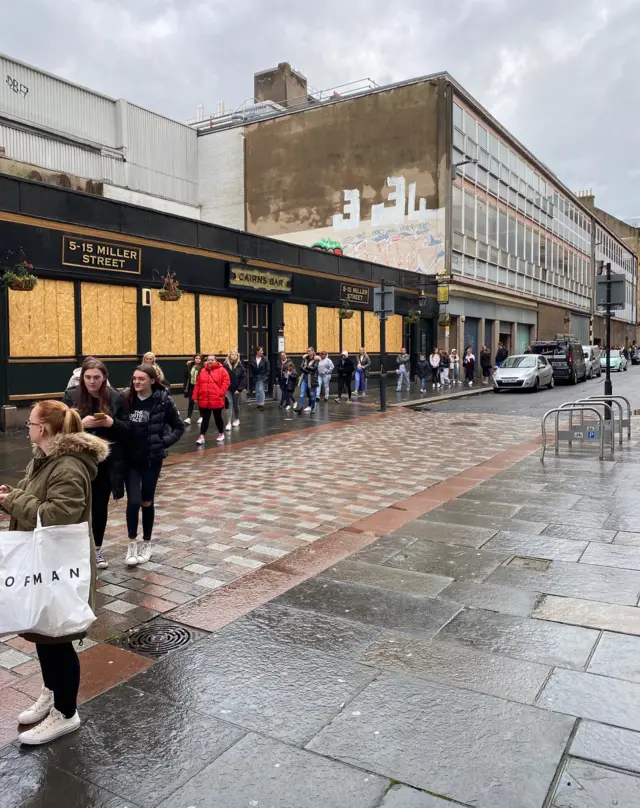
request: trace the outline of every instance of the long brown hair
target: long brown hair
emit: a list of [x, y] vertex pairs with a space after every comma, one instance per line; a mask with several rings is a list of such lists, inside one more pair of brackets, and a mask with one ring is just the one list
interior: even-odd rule
[[97, 369], [103, 376], [103, 382], [95, 397], [98, 399], [98, 411], [111, 416], [110, 390], [108, 382], [108, 372], [106, 366], [98, 359], [94, 357], [85, 358], [81, 369], [79, 385], [79, 397], [78, 408], [81, 418], [92, 414], [93, 408], [92, 395], [88, 390], [85, 383], [84, 376], [85, 372], [90, 369]]
[[[152, 382], [152, 394], [158, 390], [165, 390], [166, 386], [160, 378], [154, 365], [142, 364], [134, 369], [134, 371], [142, 372], [149, 376]], [[137, 400], [137, 394], [133, 384], [133, 373], [130, 385], [124, 393], [125, 402], [128, 407], [134, 405]]]
[[46, 425], [51, 435], [76, 433], [83, 432], [83, 427], [79, 413], [62, 402], [54, 400], [45, 400], [35, 404], [32, 408], [31, 413], [36, 412], [41, 422]]

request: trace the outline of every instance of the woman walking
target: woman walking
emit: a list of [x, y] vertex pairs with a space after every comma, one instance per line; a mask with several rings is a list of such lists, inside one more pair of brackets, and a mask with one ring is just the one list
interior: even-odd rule
[[215, 355], [208, 355], [203, 369], [198, 375], [192, 398], [197, 402], [202, 418], [199, 437], [196, 442], [199, 445], [204, 445], [212, 413], [217, 428], [218, 434], [216, 439], [219, 444], [225, 441], [222, 411], [225, 407], [226, 394], [231, 382], [229, 373], [221, 363], [217, 362]]
[[465, 355], [463, 360], [465, 371], [466, 381], [470, 387], [473, 386], [473, 382], [475, 367], [475, 357], [471, 346], [468, 346], [466, 350]]
[[279, 364], [277, 370], [277, 380], [281, 393], [280, 401], [278, 406], [281, 408], [285, 408], [287, 401], [287, 396], [286, 385], [287, 380], [285, 376], [286, 371], [289, 361], [286, 353], [284, 351], [280, 353], [279, 360]]
[[430, 371], [430, 364], [426, 357], [425, 353], [420, 353], [419, 358], [416, 364], [416, 375], [420, 384], [420, 393], [423, 394], [426, 392], [425, 385], [425, 379]]
[[488, 384], [492, 366], [491, 359], [491, 353], [487, 346], [483, 344], [480, 354], [480, 365], [482, 370], [483, 380], [483, 384]]
[[440, 369], [441, 359], [440, 354], [437, 348], [433, 348], [429, 359], [432, 377], [432, 386], [440, 388]]
[[450, 377], [452, 385], [456, 384], [460, 384], [460, 363], [458, 354], [457, 349], [453, 348], [450, 354]]
[[[60, 401], [44, 400], [32, 408], [29, 421], [29, 437], [34, 447], [34, 457], [28, 465], [25, 478], [14, 488], [0, 485], [0, 507], [10, 515], [9, 530], [34, 531], [38, 514], [44, 527], [89, 523], [91, 507], [91, 484], [98, 472], [99, 465], [105, 463], [109, 450], [108, 442], [83, 431], [80, 414]], [[77, 711], [77, 699], [80, 681], [80, 664], [72, 642], [84, 638], [84, 633], [54, 638], [25, 633], [24, 639], [35, 644], [44, 683], [41, 694], [33, 705], [19, 715], [18, 720], [22, 725], [41, 723], [19, 736], [20, 742], [27, 745], [41, 745], [78, 729], [81, 723]], [[95, 589], [95, 575], [94, 556], [91, 552], [91, 567], [90, 604], [93, 608]]]
[[247, 378], [245, 369], [243, 364], [240, 360], [239, 354], [237, 350], [231, 350], [227, 358], [224, 363], [224, 367], [229, 376], [230, 382], [229, 386], [226, 392], [226, 403], [228, 415], [225, 430], [231, 432], [232, 426], [237, 428], [240, 424], [240, 402], [241, 394], [246, 390]]
[[[315, 412], [316, 406], [316, 390], [318, 386], [318, 369], [320, 360], [313, 347], [309, 347], [306, 355], [303, 357], [300, 369], [300, 374], [302, 377], [299, 400], [294, 408], [299, 412]], [[304, 400], [305, 394], [308, 394], [309, 400], [309, 404], [303, 410], [302, 407]]]
[[193, 356], [193, 359], [188, 361], [186, 365], [184, 384], [184, 395], [188, 402], [188, 407], [187, 418], [183, 420], [186, 425], [190, 425], [195, 405], [193, 398], [193, 393], [198, 375], [203, 366], [202, 363], [202, 358], [200, 354]]
[[[148, 562], [152, 556], [151, 543], [155, 512], [154, 497], [163, 462], [167, 455], [169, 447], [178, 441], [185, 431], [177, 406], [160, 380], [154, 367], [150, 365], [141, 365], [134, 371], [129, 389], [125, 393], [125, 403], [129, 415], [131, 434], [128, 449], [128, 466], [125, 481], [127, 496], [126, 519], [129, 542], [125, 562], [129, 567]], [[142, 510], [142, 524], [143, 540], [141, 544], [137, 542], [139, 514]]]
[[355, 380], [355, 386], [354, 395], [366, 396], [367, 380], [371, 361], [364, 347], [361, 347], [356, 361]]
[[450, 383], [449, 373], [450, 369], [450, 358], [447, 352], [443, 348], [440, 352], [441, 383], [443, 387], [449, 385]]
[[250, 363], [251, 380], [254, 387], [256, 398], [257, 409], [264, 410], [265, 394], [265, 390], [270, 377], [270, 364], [268, 360], [264, 355], [263, 347], [258, 347], [255, 356]]
[[317, 399], [321, 399], [323, 389], [324, 391], [324, 400], [329, 401], [330, 385], [332, 373], [335, 367], [327, 352], [323, 350], [320, 353], [320, 360], [318, 364], [318, 384], [316, 394]]
[[343, 351], [338, 365], [338, 392], [336, 400], [335, 398], [336, 403], [341, 403], [343, 389], [346, 389], [348, 403], [352, 403], [352, 398], [351, 383], [354, 370], [354, 362], [349, 356], [347, 351]]
[[79, 413], [83, 427], [87, 432], [109, 442], [110, 450], [108, 457], [97, 466], [97, 473], [91, 484], [91, 522], [98, 569], [108, 569], [108, 564], [103, 552], [103, 543], [108, 517], [109, 500], [112, 494], [115, 501], [124, 497], [124, 480], [126, 472], [125, 449], [129, 436], [129, 425], [122, 394], [109, 386], [107, 369], [99, 359], [87, 358], [82, 365], [78, 386], [65, 392], [64, 401], [66, 405], [73, 408]]

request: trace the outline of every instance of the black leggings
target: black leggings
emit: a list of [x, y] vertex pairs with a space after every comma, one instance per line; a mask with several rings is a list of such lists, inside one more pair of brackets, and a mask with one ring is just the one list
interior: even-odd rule
[[41, 668], [44, 686], [53, 692], [55, 709], [62, 713], [67, 720], [75, 715], [77, 707], [77, 699], [80, 682], [80, 661], [71, 641], [55, 644], [35, 644]]
[[195, 403], [196, 402], [191, 399], [189, 399], [188, 406], [188, 411], [187, 416], [190, 420], [192, 416], [195, 408]]
[[203, 419], [200, 430], [200, 434], [204, 436], [208, 431], [211, 415], [213, 413], [214, 420], [219, 434], [224, 433], [224, 425], [222, 417], [222, 408], [209, 409], [207, 408], [200, 408], [200, 412]]
[[351, 388], [352, 376], [338, 376], [338, 390], [337, 397], [341, 398], [343, 390], [347, 389], [346, 390], [349, 399], [351, 399], [352, 393]]
[[108, 464], [103, 462], [98, 465], [97, 474], [92, 483], [92, 529], [95, 546], [98, 547], [102, 546], [107, 523], [109, 502], [111, 495], [111, 482]]
[[[162, 462], [142, 467], [130, 466], [127, 473], [126, 482], [127, 497], [126, 518], [129, 541], [135, 541], [137, 537], [139, 512], [142, 508], [142, 517], [143, 539], [147, 541], [151, 539], [155, 513], [154, 500], [155, 492], [162, 467]], [[145, 502], [152, 503], [144, 506]]]

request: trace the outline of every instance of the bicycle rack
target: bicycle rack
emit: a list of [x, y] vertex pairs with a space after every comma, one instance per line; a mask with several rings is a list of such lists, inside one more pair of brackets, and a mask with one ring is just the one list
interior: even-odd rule
[[[542, 418], [542, 438], [543, 442], [540, 460], [543, 464], [547, 443], [546, 422], [549, 416], [556, 415], [555, 444], [555, 453], [558, 454], [560, 437], [559, 428], [559, 422], [560, 414], [569, 414], [571, 426], [573, 419], [573, 412], [577, 409], [583, 412], [590, 412], [598, 418], [599, 423], [598, 428], [600, 444], [600, 452], [599, 459], [604, 460], [604, 439], [605, 435], [604, 424], [604, 419], [602, 415], [595, 405], [591, 406], [583, 405], [573, 402], [560, 408], [556, 408], [548, 411]], [[582, 431], [576, 431], [570, 426], [571, 439], [583, 440], [584, 436]], [[594, 431], [593, 438], [597, 437]]]
[[[569, 433], [559, 432], [560, 438], [567, 440], [570, 448], [575, 440], [587, 440], [599, 437], [600, 423], [592, 421], [584, 422], [584, 413], [579, 408], [589, 406], [603, 408], [602, 414], [604, 438], [611, 437], [611, 452], [615, 452], [615, 434], [617, 421], [610, 404], [616, 404], [622, 413], [622, 409], [618, 402], [609, 402], [581, 400], [562, 404], [559, 409], [570, 412], [569, 423]], [[580, 411], [580, 422], [577, 429], [583, 435], [574, 434], [573, 412]], [[558, 432], [558, 422], [559, 416], [556, 416], [556, 428]], [[558, 445], [556, 445], [556, 454], [558, 454]], [[587, 438], [583, 437], [586, 430]], [[622, 436], [619, 441], [622, 443]]]
[[[617, 432], [619, 436], [618, 444], [623, 447], [623, 423], [624, 421], [623, 408], [620, 402], [612, 398], [606, 399], [595, 396], [584, 399], [580, 399], [574, 403], [587, 405], [592, 404], [598, 406], [604, 406], [603, 415], [605, 419], [605, 437], [611, 430], [612, 438], [612, 445], [615, 441], [615, 433]], [[581, 426], [587, 428], [596, 425], [592, 422], [583, 423], [583, 418], [581, 415]], [[617, 407], [619, 414], [614, 420], [613, 404]]]
[[628, 439], [631, 439], [631, 416], [632, 414], [630, 401], [625, 397], [618, 395], [607, 396], [603, 395], [599, 396], [591, 396], [581, 400], [582, 401], [613, 401], [617, 402], [622, 401], [626, 404], [626, 420], [622, 412], [622, 405], [620, 405], [621, 415], [621, 426], [620, 431], [622, 436], [623, 427], [627, 427], [627, 435]]

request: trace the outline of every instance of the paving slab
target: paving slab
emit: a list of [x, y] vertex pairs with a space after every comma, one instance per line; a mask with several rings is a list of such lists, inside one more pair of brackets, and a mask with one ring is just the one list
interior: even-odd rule
[[343, 583], [320, 576], [294, 587], [279, 597], [276, 603], [320, 613], [328, 614], [365, 624], [430, 639], [459, 611], [460, 607], [448, 601], [431, 600], [354, 584]]
[[496, 530], [479, 527], [473, 527], [466, 525], [456, 525], [438, 521], [434, 518], [430, 519], [421, 518], [409, 522], [395, 531], [392, 535], [410, 537], [416, 539], [422, 539], [456, 545], [470, 546], [478, 549], [496, 534]]
[[640, 547], [640, 532], [619, 531], [617, 532], [613, 541], [614, 545], [623, 545], [635, 547]]
[[508, 558], [509, 553], [494, 553], [457, 546], [452, 546], [420, 540], [385, 562], [385, 566], [389, 566], [412, 571], [440, 575], [454, 579], [461, 579], [482, 581], [502, 563]]
[[473, 513], [448, 511], [443, 509], [436, 509], [419, 518], [423, 521], [429, 520], [448, 524], [489, 529], [494, 531], [507, 530], [531, 534], [541, 533], [551, 520], [526, 521], [522, 518], [514, 519], [477, 515]]
[[532, 704], [551, 671], [551, 667], [508, 657], [496, 655], [441, 641], [424, 641], [395, 634], [383, 634], [362, 653], [360, 661], [385, 671], [396, 671], [400, 673], [436, 681], [466, 689], [523, 703]]
[[522, 486], [519, 482], [509, 486], [492, 482], [484, 483], [471, 491], [463, 493], [457, 500], [461, 501], [470, 500], [475, 501], [480, 500], [484, 503], [502, 503], [511, 505], [515, 504], [531, 506], [547, 506], [551, 508], [571, 508], [582, 499], [582, 495], [569, 493], [553, 493], [540, 490], [544, 485], [527, 484], [525, 494]]
[[462, 805], [457, 802], [441, 799], [421, 791], [416, 790], [406, 786], [394, 786], [388, 791], [379, 807], [382, 808], [457, 808]]
[[472, 609], [461, 612], [438, 633], [438, 639], [454, 642], [479, 650], [505, 655], [553, 666], [559, 665], [582, 670], [599, 636], [597, 631], [516, 617], [483, 610]]
[[640, 730], [640, 685], [622, 680], [558, 668], [552, 675], [537, 701], [539, 707], [629, 729]]
[[494, 500], [484, 501], [481, 495], [481, 487], [475, 487], [470, 493], [475, 493], [475, 498], [469, 498], [465, 499], [457, 498], [447, 502], [432, 512], [436, 518], [438, 513], [443, 510], [447, 511], [469, 513], [491, 517], [501, 517], [510, 518], [516, 515], [522, 505], [514, 504], [507, 501], [497, 502]]
[[608, 808], [613, 805], [617, 808], [636, 808], [640, 803], [640, 778], [634, 775], [622, 773], [615, 770], [578, 760], [568, 760], [559, 781], [551, 808]]
[[617, 544], [605, 545], [594, 543], [588, 546], [584, 554], [579, 561], [584, 564], [590, 564], [602, 566], [607, 566], [635, 570], [640, 570], [640, 547], [626, 546]]
[[369, 686], [308, 744], [308, 749], [365, 768], [444, 797], [481, 808], [541, 808], [574, 722], [566, 716], [555, 716], [553, 721], [545, 720], [544, 712], [527, 706], [422, 680], [383, 675]]
[[[146, 808], [154, 808], [157, 803], [191, 778], [244, 735], [244, 730], [190, 710], [176, 698], [166, 701], [128, 686], [120, 686], [88, 703], [83, 709], [84, 726], [81, 731], [64, 737], [52, 744], [34, 751], [44, 765], [51, 765], [119, 796], [126, 804], [129, 800]], [[163, 740], [156, 744], [154, 738]]]
[[608, 632], [604, 632], [599, 641], [595, 652], [586, 671], [591, 673], [614, 677], [640, 683], [640, 637], [634, 637]]
[[452, 578], [443, 576], [412, 572], [353, 560], [345, 560], [326, 570], [321, 574], [326, 578], [347, 583], [354, 583], [402, 593], [419, 597], [434, 597], [452, 582]]
[[604, 528], [618, 531], [633, 532], [637, 531], [640, 521], [640, 517], [636, 507], [630, 512], [614, 512], [607, 518], [603, 525]]
[[383, 564], [386, 560], [417, 541], [417, 537], [402, 534], [397, 531], [381, 538], [357, 553], [351, 556], [351, 560], [364, 562], [374, 564]]
[[618, 768], [640, 773], [640, 733], [591, 721], [582, 721], [579, 726], [571, 745], [570, 752], [572, 756], [586, 759]]
[[451, 600], [462, 605], [523, 617], [530, 616], [536, 606], [544, 596], [540, 593], [486, 582], [479, 583], [467, 580], [453, 582], [439, 594], [439, 598]]
[[[640, 609], [634, 606], [626, 606], [602, 602], [547, 595], [536, 607], [532, 614], [534, 618], [611, 631], [640, 636]], [[447, 590], [443, 590], [442, 597], [446, 595]]]
[[567, 562], [554, 562], [546, 571], [520, 570], [501, 566], [486, 579], [491, 583], [498, 583], [543, 592], [548, 594], [636, 606], [640, 593], [640, 576], [634, 571]]
[[510, 554], [509, 553], [563, 561], [578, 562], [582, 554], [587, 548], [589, 542], [558, 538], [542, 535], [529, 535], [504, 531], [499, 532], [483, 546], [484, 550]]
[[250, 733], [161, 804], [159, 808], [244, 808], [248, 806], [263, 806], [267, 808], [311, 808], [375, 808], [389, 783], [387, 779], [290, 746], [275, 740]]
[[616, 531], [596, 528], [591, 528], [576, 526], [552, 524], [545, 528], [541, 535], [546, 536], [552, 536], [559, 538], [583, 541], [593, 542], [612, 543], [616, 536]]
[[535, 507], [524, 506], [518, 513], [518, 518], [534, 522], [539, 521], [544, 521], [548, 524], [560, 524], [593, 528], [603, 528], [608, 517], [606, 510], [603, 512], [582, 512], [566, 509], [554, 509], [543, 506]]
[[129, 681], [131, 686], [209, 716], [213, 716], [294, 744], [302, 744], [311, 737], [338, 712], [342, 703], [349, 701], [369, 683], [375, 674], [372, 669], [302, 646], [294, 648], [284, 643], [274, 643], [258, 634], [252, 643], [248, 643], [245, 630], [232, 624], [220, 632], [182, 652], [162, 660], [151, 669]]

